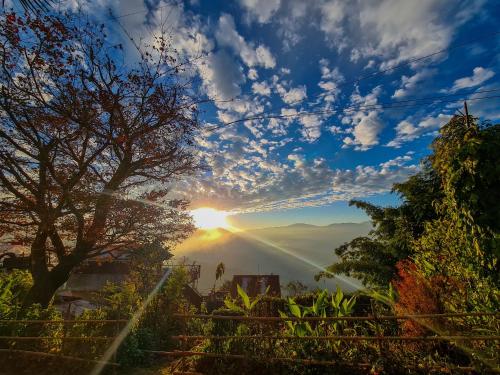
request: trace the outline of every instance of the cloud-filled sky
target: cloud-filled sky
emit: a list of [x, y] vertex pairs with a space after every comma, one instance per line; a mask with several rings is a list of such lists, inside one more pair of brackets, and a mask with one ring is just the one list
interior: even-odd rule
[[[348, 208], [345, 202], [352, 198], [367, 199], [375, 203], [390, 204], [397, 200], [389, 194], [392, 183], [401, 181], [418, 170], [419, 160], [429, 152], [429, 145], [436, 132], [463, 104], [449, 101], [471, 97], [469, 108], [473, 115], [493, 121], [500, 120], [499, 98], [479, 99], [500, 93], [483, 91], [499, 89], [500, 61], [500, 4], [495, 0], [376, 0], [372, 1], [308, 0], [169, 1], [137, 0], [99, 0], [88, 3], [73, 1], [64, 5], [76, 10], [79, 5], [87, 13], [105, 20], [116, 38], [127, 39], [121, 27], [136, 38], [145, 41], [162, 28], [172, 33], [174, 45], [183, 56], [192, 60], [193, 66], [190, 73], [195, 79], [195, 88], [202, 95], [216, 101], [202, 107], [201, 119], [207, 126], [220, 125], [218, 130], [204, 133], [199, 141], [202, 154], [211, 170], [192, 180], [181, 182], [178, 188], [192, 200], [193, 207], [209, 206], [241, 213], [235, 220], [246, 226], [253, 226], [299, 222], [321, 223], [364, 220], [362, 214]], [[444, 96], [446, 101], [437, 102], [408, 100]], [[107, 16], [109, 8], [123, 27]], [[222, 125], [237, 120], [233, 125]]]

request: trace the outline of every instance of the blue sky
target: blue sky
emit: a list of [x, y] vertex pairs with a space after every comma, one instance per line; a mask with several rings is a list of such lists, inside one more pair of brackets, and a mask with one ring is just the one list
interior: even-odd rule
[[[114, 38], [127, 40], [119, 26], [106, 15], [109, 8], [129, 34], [144, 42], [162, 28], [172, 34], [173, 43], [181, 55], [194, 61], [187, 74], [196, 82], [192, 89], [216, 102], [201, 107], [201, 119], [208, 127], [255, 116], [284, 115], [290, 117], [241, 121], [213, 132], [205, 131], [199, 141], [201, 155], [211, 167], [211, 172], [177, 183], [177, 190], [192, 200], [193, 207], [208, 206], [235, 212], [234, 222], [244, 227], [283, 225], [299, 222], [319, 224], [367, 220], [365, 215], [345, 203], [351, 198], [364, 199], [381, 204], [396, 204], [398, 198], [388, 193], [393, 183], [400, 182], [418, 170], [420, 159], [429, 152], [429, 145], [439, 128], [462, 106], [462, 102], [414, 103], [409, 99], [452, 95], [457, 99], [500, 95], [500, 92], [480, 93], [499, 88], [500, 5], [498, 1], [408, 0], [341, 1], [337, 0], [287, 0], [192, 1], [180, 2], [125, 0], [98, 0], [90, 3], [63, 1], [61, 6], [77, 9], [79, 5], [87, 13], [106, 22]], [[469, 109], [473, 115], [493, 121], [500, 119], [499, 97], [485, 100], [469, 100]], [[400, 108], [381, 108], [376, 105], [400, 102], [413, 106]], [[419, 61], [412, 60], [442, 50], [446, 51]]]

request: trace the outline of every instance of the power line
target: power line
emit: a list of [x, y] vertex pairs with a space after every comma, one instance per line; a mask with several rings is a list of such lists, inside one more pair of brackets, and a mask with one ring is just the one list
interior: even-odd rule
[[[466, 100], [471, 101], [475, 101], [496, 98], [500, 98], [500, 95], [464, 98], [462, 94], [449, 94], [447, 95], [410, 99], [402, 101], [381, 103], [377, 104], [367, 105], [350, 106], [343, 109], [336, 109], [312, 111], [303, 111], [292, 114], [273, 114], [265, 115], [264, 113], [257, 115], [239, 119], [206, 129], [206, 131], [214, 131], [226, 126], [230, 126], [242, 122], [255, 120], [276, 119], [282, 119], [291, 118], [314, 115], [318, 115], [333, 114], [341, 112], [349, 112], [361, 110], [370, 110], [393, 109], [417, 107], [428, 104], [439, 103], [454, 102]], [[499, 89], [481, 90], [467, 95], [477, 94], [497, 92], [500, 91], [500, 87]], [[461, 96], [461, 98], [449, 99], [447, 98]]]
[[[335, 89], [346, 86], [347, 85], [359, 83], [360, 81], [382, 75], [387, 72], [401, 68], [409, 65], [415, 62], [421, 61], [440, 54], [461, 48], [467, 45], [472, 44], [480, 40], [500, 34], [500, 31], [488, 33], [465, 42], [453, 45], [444, 49], [438, 50], [427, 55], [419, 57], [412, 58], [404, 62], [394, 65], [382, 70], [364, 75], [359, 76], [355, 79], [344, 82], [338, 84]], [[324, 92], [315, 96], [317, 98], [325, 94]], [[292, 105], [299, 103], [299, 101], [289, 103]], [[330, 92], [333, 90], [328, 90], [326, 93]]]

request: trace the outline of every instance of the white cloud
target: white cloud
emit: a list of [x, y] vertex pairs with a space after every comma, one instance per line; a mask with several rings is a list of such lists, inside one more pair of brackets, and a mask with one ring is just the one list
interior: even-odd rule
[[453, 87], [448, 91], [454, 92], [466, 88], [474, 87], [479, 85], [493, 77], [496, 73], [490, 69], [486, 69], [482, 67], [477, 67], [473, 69], [473, 75], [469, 77], [465, 77], [455, 80]]
[[401, 79], [401, 87], [395, 91], [392, 97], [397, 99], [402, 98], [413, 92], [417, 88], [418, 84], [434, 75], [438, 71], [434, 69], [424, 69], [418, 72], [411, 76], [407, 76], [403, 75]]
[[223, 51], [219, 51], [216, 53], [210, 54], [199, 66], [199, 73], [203, 80], [203, 85], [208, 95], [213, 99], [226, 100], [232, 99], [241, 93], [240, 84], [245, 83], [245, 77], [241, 68], [230, 55]]
[[281, 0], [240, 0], [241, 7], [244, 7], [251, 17], [256, 19], [260, 23], [267, 23], [270, 19], [273, 14], [279, 9]]
[[[412, 158], [408, 153], [372, 166], [358, 166], [353, 169], [333, 169], [324, 158], [318, 157], [311, 160], [297, 150], [286, 156], [285, 162], [281, 163], [267, 151], [269, 145], [253, 143], [247, 139], [239, 137], [233, 137], [230, 144], [225, 147], [217, 146], [224, 149], [224, 153], [214, 154], [207, 153], [212, 170], [212, 179], [195, 179], [180, 185], [176, 190], [189, 198], [193, 198], [193, 206], [199, 206], [207, 203], [226, 210], [233, 210], [237, 212], [251, 212], [324, 205], [340, 200], [365, 197], [390, 191], [394, 183], [403, 181], [418, 170], [417, 166], [411, 163]], [[241, 154], [243, 149], [247, 149], [248, 155]]]
[[332, 102], [335, 98], [340, 92], [338, 85], [346, 80], [339, 70], [336, 66], [333, 70], [329, 66], [329, 61], [326, 59], [320, 59], [321, 80], [317, 85], [326, 92], [324, 97], [327, 102]]
[[317, 140], [321, 135], [321, 120], [319, 116], [312, 114], [306, 115], [300, 117], [299, 121], [302, 125], [301, 133], [304, 140], [311, 143]]
[[355, 145], [357, 150], [365, 151], [378, 144], [378, 136], [383, 128], [383, 125], [378, 116], [378, 111], [370, 111], [367, 113], [359, 112], [354, 117], [355, 127], [354, 125], [353, 133], [354, 139], [347, 137], [344, 140], [344, 144], [348, 146]]
[[267, 47], [259, 45], [255, 50], [252, 45], [247, 43], [243, 37], [237, 32], [233, 17], [228, 14], [223, 14], [220, 16], [215, 35], [216, 39], [220, 46], [229, 47], [233, 49], [240, 57], [245, 64], [249, 67], [261, 66], [265, 68], [274, 68], [276, 64], [275, 59]]
[[[360, 27], [362, 32], [372, 41], [371, 46], [367, 45], [364, 51], [365, 55], [378, 55], [387, 59], [381, 64], [382, 69], [413, 57], [422, 56], [446, 48], [449, 44], [456, 26], [472, 18], [479, 8], [483, 0], [471, 0], [461, 4], [450, 0], [437, 1], [431, 0], [422, 0], [418, 1], [408, 0], [383, 0], [370, 2], [361, 2], [359, 13]], [[468, 8], [468, 13], [459, 14], [460, 10]], [[444, 55], [437, 55], [434, 59], [440, 59]]]
[[264, 96], [269, 96], [271, 93], [271, 88], [267, 82], [263, 81], [264, 82], [254, 82], [252, 85], [252, 89], [253, 93], [258, 94]]
[[292, 88], [288, 90], [281, 84], [276, 84], [276, 88], [282, 99], [285, 103], [293, 105], [298, 104], [307, 98], [306, 88], [305, 85], [300, 86]]
[[[352, 125], [346, 130], [352, 134], [343, 139], [343, 148], [353, 147], [357, 150], [364, 151], [371, 148], [379, 143], [378, 137], [384, 126], [379, 117], [379, 111], [375, 109], [370, 110], [364, 109], [359, 110], [345, 110], [342, 120], [343, 124]], [[381, 94], [381, 86], [377, 86], [364, 96], [359, 93], [359, 87], [351, 96], [350, 102], [354, 105], [365, 106], [371, 106], [377, 104], [379, 95]]]
[[346, 3], [338, 0], [330, 0], [324, 2], [319, 5], [321, 13], [320, 29], [324, 32], [327, 40], [335, 43], [336, 49], [341, 50], [346, 47], [346, 43], [342, 37], [344, 33], [344, 28], [341, 26], [346, 14], [345, 6], [346, 8]]
[[258, 73], [256, 69], [251, 68], [248, 71], [247, 77], [251, 80], [255, 80], [259, 78]]
[[452, 116], [444, 114], [440, 114], [435, 117], [430, 116], [425, 118], [415, 125], [408, 119], [399, 122], [395, 129], [396, 131], [396, 137], [387, 144], [388, 147], [400, 148], [403, 143], [411, 141], [418, 138], [423, 135], [431, 134], [449, 121]]

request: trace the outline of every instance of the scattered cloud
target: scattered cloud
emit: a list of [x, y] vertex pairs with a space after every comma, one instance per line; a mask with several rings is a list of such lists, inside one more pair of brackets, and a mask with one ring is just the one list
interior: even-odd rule
[[242, 7], [247, 11], [251, 18], [256, 19], [260, 23], [265, 23], [269, 22], [274, 13], [280, 8], [281, 0], [240, 0], [239, 2]]
[[254, 94], [258, 94], [264, 96], [269, 96], [271, 93], [271, 88], [267, 82], [263, 81], [264, 82], [254, 82], [252, 85], [252, 90]]
[[305, 85], [300, 86], [292, 88], [291, 87], [288, 91], [283, 85], [279, 84], [277, 86], [277, 91], [280, 95], [282, 100], [287, 104], [292, 104], [290, 105], [298, 104], [307, 98], [306, 88]]
[[386, 145], [392, 147], [399, 148], [403, 143], [411, 141], [420, 137], [420, 136], [432, 133], [448, 122], [452, 115], [440, 114], [438, 116], [432, 117], [427, 117], [420, 121], [415, 125], [408, 119], [402, 121], [398, 123], [395, 129], [396, 131], [396, 137]]
[[421, 85], [423, 81], [428, 79], [438, 72], [436, 69], [424, 69], [410, 76], [403, 75], [401, 79], [401, 84], [400, 88], [396, 90], [392, 96], [392, 98], [397, 99], [403, 98], [409, 94], [414, 92], [420, 83]]
[[219, 19], [215, 35], [218, 44], [223, 47], [228, 47], [234, 50], [240, 57], [245, 64], [249, 67], [261, 66], [265, 68], [273, 68], [277, 65], [275, 59], [269, 50], [266, 46], [260, 45], [255, 49], [251, 44], [247, 43], [243, 37], [237, 32], [234, 20], [232, 16], [228, 14], [222, 14]]
[[208, 58], [199, 65], [199, 73], [203, 80], [204, 87], [208, 95], [212, 98], [222, 100], [228, 100], [237, 96], [241, 93], [240, 83], [241, 84], [245, 82], [245, 76], [242, 69], [226, 51], [219, 51], [209, 55]]
[[473, 69], [473, 74], [469, 77], [465, 77], [455, 80], [455, 81], [452, 87], [449, 91], [454, 92], [465, 88], [469, 88], [473, 87], [478, 86], [485, 82], [491, 78], [495, 75], [494, 71], [490, 69], [486, 69], [482, 67], [477, 67]]
[[297, 149], [297, 152], [288, 154], [284, 163], [267, 158], [250, 143], [249, 147], [255, 151], [254, 156], [242, 158], [239, 152], [245, 145], [246, 139], [234, 139], [233, 144], [224, 150], [231, 158], [223, 158], [219, 155], [213, 156], [210, 162], [214, 174], [213, 179], [197, 180], [178, 186], [178, 191], [197, 197], [193, 203], [193, 207], [203, 206], [207, 202], [216, 207], [237, 212], [253, 212], [321, 205], [328, 204], [336, 201], [362, 197], [388, 192], [394, 183], [403, 181], [418, 170], [418, 166], [414, 164], [411, 154], [407, 154], [388, 160], [377, 165], [365, 166], [360, 165], [352, 169], [333, 169], [325, 159], [320, 157], [309, 159]]
[[[350, 130], [352, 134], [343, 138], [343, 148], [353, 147], [357, 150], [362, 151], [366, 151], [379, 143], [379, 135], [384, 126], [379, 117], [379, 111], [375, 109], [372, 110], [363, 109], [357, 110], [344, 111], [344, 116], [342, 122], [351, 126]], [[381, 93], [381, 86], [377, 86], [365, 96], [360, 95], [358, 88], [351, 96], [351, 102], [353, 105], [368, 106], [375, 105], [378, 101], [378, 97]]]

